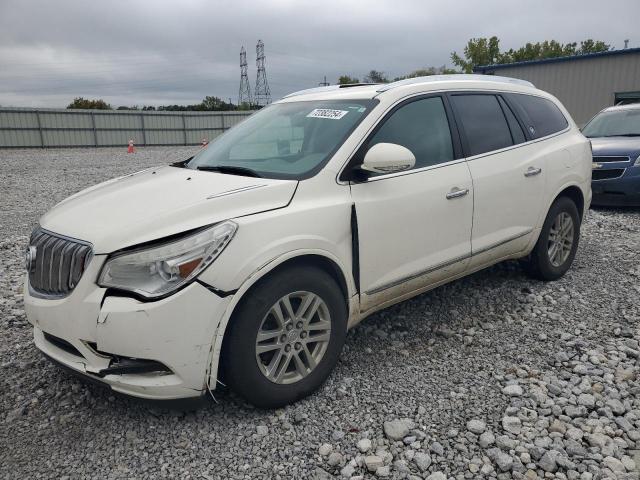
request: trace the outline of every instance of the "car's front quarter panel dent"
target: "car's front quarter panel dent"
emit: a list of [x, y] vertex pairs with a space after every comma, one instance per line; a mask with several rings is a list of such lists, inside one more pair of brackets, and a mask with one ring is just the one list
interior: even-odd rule
[[286, 261], [305, 256], [318, 256], [329, 260], [339, 268], [347, 285], [347, 296], [350, 326], [357, 321], [358, 308], [357, 295], [351, 267], [352, 263], [351, 200], [349, 186], [332, 183], [329, 188], [324, 188], [324, 193], [318, 193], [312, 181], [302, 182], [292, 202], [287, 208], [234, 219], [238, 224], [237, 234], [217, 260], [199, 276], [199, 281], [219, 291], [234, 293], [217, 328], [211, 357], [210, 386], [215, 387], [222, 342], [226, 328], [235, 308], [252, 286]]
[[[212, 343], [217, 326], [225, 311], [230, 299], [217, 296], [198, 283], [194, 283], [171, 296], [155, 302], [141, 302], [132, 298], [122, 297], [106, 297], [98, 319], [96, 339], [98, 350], [122, 356], [158, 360], [170, 368], [180, 381], [179, 385], [184, 389], [191, 389], [199, 393], [206, 388], [205, 380]], [[113, 381], [117, 387], [118, 380], [114, 377]]]

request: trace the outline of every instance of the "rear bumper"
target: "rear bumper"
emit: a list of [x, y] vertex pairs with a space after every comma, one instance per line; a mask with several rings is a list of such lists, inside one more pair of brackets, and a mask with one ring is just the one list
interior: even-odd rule
[[166, 400], [201, 396], [205, 392], [212, 352], [212, 343], [219, 322], [231, 298], [221, 298], [196, 282], [169, 297], [155, 302], [143, 302], [127, 297], [104, 296], [105, 291], [95, 286], [88, 288], [89, 294], [81, 288], [63, 300], [49, 300], [30, 296], [27, 284], [25, 288], [25, 308], [28, 320], [34, 325], [34, 341], [37, 348], [55, 362], [89, 379], [106, 385], [115, 391], [145, 399]]
[[608, 180], [598, 180], [592, 182], [592, 190], [593, 194], [592, 205], [611, 206], [640, 206], [640, 167], [632, 167], [627, 170], [624, 176], [616, 179]]

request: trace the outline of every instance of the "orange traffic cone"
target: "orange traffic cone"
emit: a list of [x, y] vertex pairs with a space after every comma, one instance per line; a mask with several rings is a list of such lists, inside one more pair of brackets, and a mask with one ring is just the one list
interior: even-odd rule
[[208, 140], [205, 138], [203, 138], [201, 142], [201, 148], [206, 148], [208, 145]]
[[134, 143], [133, 139], [130, 139], [128, 143], [128, 146], [127, 153], [135, 153], [134, 144]]

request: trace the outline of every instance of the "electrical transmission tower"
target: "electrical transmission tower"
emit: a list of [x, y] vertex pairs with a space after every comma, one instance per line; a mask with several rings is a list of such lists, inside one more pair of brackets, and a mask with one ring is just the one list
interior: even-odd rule
[[269, 104], [271, 100], [270, 92], [266, 76], [264, 48], [264, 43], [259, 39], [256, 49], [257, 59], [256, 57], [257, 73], [256, 84], [254, 94], [254, 103], [258, 106], [263, 106]]
[[240, 53], [240, 59], [241, 75], [239, 91], [238, 100], [238, 107], [242, 108], [243, 104], [251, 105], [251, 97], [250, 86], [248, 76], [248, 66], [246, 58], [246, 52], [244, 47], [242, 47]]

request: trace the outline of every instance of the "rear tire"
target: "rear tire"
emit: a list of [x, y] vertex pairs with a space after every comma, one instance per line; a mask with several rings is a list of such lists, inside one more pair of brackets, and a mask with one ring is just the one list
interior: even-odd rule
[[545, 220], [537, 242], [532, 252], [525, 263], [529, 274], [533, 277], [545, 281], [550, 281], [559, 279], [565, 274], [572, 264], [578, 247], [581, 221], [576, 205], [569, 197], [559, 197], [552, 205]]
[[278, 408], [308, 396], [321, 386], [336, 364], [345, 339], [348, 313], [345, 300], [340, 288], [331, 276], [319, 268], [310, 266], [297, 266], [277, 271], [263, 279], [247, 293], [232, 316], [223, 344], [221, 365], [225, 381], [233, 391], [254, 405], [261, 408]]

